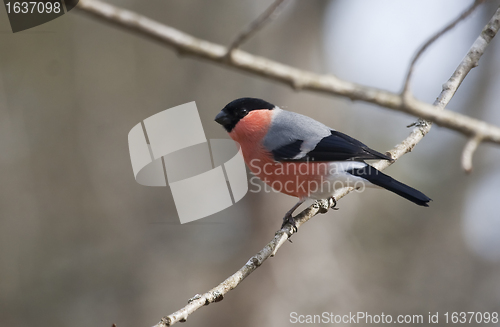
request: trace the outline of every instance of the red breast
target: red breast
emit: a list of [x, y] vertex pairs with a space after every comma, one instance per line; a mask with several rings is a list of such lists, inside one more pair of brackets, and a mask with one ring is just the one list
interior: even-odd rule
[[240, 144], [243, 154], [245, 162], [254, 175], [276, 190], [289, 195], [301, 198], [308, 197], [309, 191], [315, 189], [323, 181], [328, 169], [326, 163], [287, 162], [284, 163], [275, 161], [271, 152], [264, 148], [262, 142], [267, 133], [272, 121], [273, 110], [254, 110], [240, 120], [229, 134], [231, 138]]

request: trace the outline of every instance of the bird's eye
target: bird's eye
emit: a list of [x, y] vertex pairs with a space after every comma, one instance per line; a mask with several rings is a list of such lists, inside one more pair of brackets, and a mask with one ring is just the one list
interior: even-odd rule
[[239, 113], [240, 118], [241, 118], [247, 115], [248, 114], [248, 110], [244, 108], [242, 108]]

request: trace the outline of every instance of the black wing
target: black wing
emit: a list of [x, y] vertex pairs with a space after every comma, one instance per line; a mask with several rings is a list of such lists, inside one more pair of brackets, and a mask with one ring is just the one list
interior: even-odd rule
[[272, 151], [275, 161], [342, 161], [349, 160], [358, 161], [376, 159], [393, 160], [390, 157], [374, 150], [357, 140], [347, 135], [337, 131], [331, 131], [331, 135], [324, 138], [318, 143], [314, 149], [300, 158], [294, 159], [300, 152], [300, 147], [303, 142], [302, 140], [298, 140], [286, 145]]

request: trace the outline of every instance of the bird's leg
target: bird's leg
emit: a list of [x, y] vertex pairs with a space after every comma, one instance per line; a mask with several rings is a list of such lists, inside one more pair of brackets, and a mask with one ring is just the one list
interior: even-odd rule
[[317, 199], [316, 203], [319, 208], [319, 210], [318, 212], [322, 214], [327, 213], [330, 208], [334, 210], [338, 210], [338, 208], [336, 208], [337, 203], [334, 197], [333, 196], [326, 199], [318, 200]]
[[301, 199], [285, 214], [281, 228], [282, 228], [288, 223], [290, 223], [292, 226], [295, 234], [296, 231], [297, 233], [297, 228], [295, 222], [295, 221], [292, 216], [293, 212], [306, 200], [302, 199]]
[[322, 214], [327, 213], [329, 208], [330, 208], [331, 204], [331, 203], [330, 199], [323, 199], [315, 201], [317, 206], [318, 206], [319, 210], [318, 212]]
[[331, 209], [336, 210], [340, 209], [335, 207], [337, 206], [337, 202], [336, 200], [333, 196], [329, 198], [329, 200], [332, 204], [331, 205]]

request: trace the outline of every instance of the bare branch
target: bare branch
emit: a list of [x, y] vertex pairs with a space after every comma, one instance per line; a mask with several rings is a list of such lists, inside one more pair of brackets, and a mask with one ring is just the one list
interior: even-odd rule
[[[163, 318], [155, 327], [166, 327], [180, 321], [185, 321], [190, 314], [205, 305], [222, 300], [226, 293], [238, 286], [240, 282], [256, 269], [268, 258], [275, 255], [278, 250], [294, 232], [291, 224], [287, 224], [276, 233], [274, 238], [258, 253], [249, 259], [243, 267], [216, 287], [202, 295], [196, 295], [185, 307], [174, 313]], [[468, 53], [452, 76], [445, 85], [435, 103], [438, 108], [443, 108], [448, 104], [463, 80], [470, 70], [477, 65], [480, 58], [486, 47], [493, 36], [492, 27], [496, 26], [496, 32], [500, 23], [500, 7], [472, 46]], [[430, 130], [432, 125], [423, 120], [419, 120], [409, 136], [393, 149], [389, 151], [394, 161], [381, 160], [373, 164], [376, 169], [383, 170], [412, 149]], [[320, 212], [325, 212], [328, 207], [328, 201], [316, 201], [294, 218], [297, 229], [303, 224]], [[481, 138], [475, 137], [468, 143], [464, 152], [464, 156], [468, 156], [472, 161], [472, 154], [482, 140]], [[354, 190], [351, 186], [336, 191], [334, 196], [337, 201]]]
[[462, 21], [472, 13], [480, 4], [484, 3], [485, 0], [475, 0], [471, 6], [466, 10], [458, 17], [434, 35], [427, 41], [422, 45], [415, 55], [409, 67], [404, 86], [402, 92], [403, 100], [404, 100], [411, 95], [409, 93], [410, 83], [415, 64], [428, 47], [443, 35], [455, 27], [458, 23]]
[[[322, 75], [302, 70], [236, 49], [233, 52], [231, 61], [225, 60], [226, 48], [218, 44], [196, 38], [183, 32], [127, 10], [121, 9], [103, 2], [92, 0], [80, 0], [77, 8], [97, 18], [114, 24], [171, 47], [182, 53], [198, 57], [286, 84], [298, 89], [308, 90], [327, 94], [343, 96], [355, 100], [360, 100], [398, 111], [403, 111], [472, 137], [480, 132], [484, 137], [483, 142], [490, 142], [500, 144], [500, 128], [482, 121], [457, 113], [446, 110], [438, 110], [432, 105], [413, 99], [403, 104], [402, 97], [398, 94], [341, 80], [332, 75]], [[490, 38], [482, 38], [487, 44], [498, 31], [500, 24], [498, 19], [489, 23], [488, 34]], [[500, 16], [500, 10], [495, 14], [495, 18]]]
[[[478, 63], [486, 48], [489, 44], [500, 28], [500, 7], [499, 7], [489, 22], [484, 28], [469, 50], [467, 54], [458, 67], [452, 76], [443, 86], [443, 91], [433, 104], [439, 108], [443, 108], [447, 105], [470, 70], [478, 66]], [[480, 127], [476, 133], [468, 136], [483, 135], [483, 131]], [[482, 126], [487, 129], [489, 127]]]
[[462, 166], [466, 173], [470, 173], [472, 170], [472, 161], [473, 155], [476, 150], [481, 142], [481, 138], [482, 137], [479, 136], [472, 138], [466, 143], [462, 155]]
[[[443, 85], [443, 89], [433, 106], [411, 98], [402, 106], [403, 101], [400, 95], [340, 80], [332, 75], [320, 75], [301, 70], [238, 50], [233, 51], [232, 61], [224, 60], [227, 50], [223, 46], [202, 40], [129, 11], [117, 8], [108, 4], [93, 0], [80, 0], [78, 8], [94, 16], [170, 46], [184, 53], [193, 55], [287, 84], [296, 88], [343, 96], [372, 103], [396, 110], [400, 110], [432, 121], [439, 125], [458, 131], [473, 138], [466, 147], [471, 159], [474, 150], [481, 141], [491, 142], [500, 144], [500, 128], [484, 122], [443, 109], [449, 102], [465, 77], [472, 68], [476, 66], [485, 49], [500, 27], [500, 7], [483, 30], [451, 78]], [[205, 305], [222, 300], [225, 294], [236, 287], [268, 258], [274, 255], [292, 234], [293, 230], [290, 224], [286, 224], [262, 250], [251, 258], [241, 269], [214, 288], [206, 293], [194, 296], [184, 308], [162, 319], [155, 327], [169, 326], [177, 322], [185, 321], [190, 314]], [[390, 151], [392, 158], [396, 160], [409, 151], [430, 131], [432, 124], [421, 119], [407, 138]], [[325, 201], [317, 201], [294, 218], [297, 228], [320, 212], [325, 212]], [[344, 188], [336, 191], [334, 196], [337, 201], [351, 192], [354, 188]], [[372, 165], [381, 171], [393, 163], [391, 161], [379, 161]], [[480, 140], [476, 135], [481, 135]]]
[[[293, 233], [292, 225], [288, 224], [275, 233], [274, 238], [260, 251], [255, 255], [250, 258], [244, 266], [217, 286], [202, 295], [197, 294], [193, 298], [189, 300], [187, 305], [181, 309], [167, 316], [163, 317], [159, 323], [153, 327], [161, 327], [170, 326], [175, 323], [185, 321], [189, 315], [201, 307], [212, 303], [221, 301], [224, 297], [226, 293], [235, 288], [249, 275], [263, 263], [267, 259], [271, 256], [274, 256], [277, 251]], [[327, 201], [317, 201], [294, 218], [297, 229], [306, 222], [327, 206]]]
[[230, 57], [233, 51], [238, 48], [251, 37], [266, 24], [277, 17], [281, 11], [277, 9], [282, 9], [289, 0], [275, 0], [268, 8], [243, 31], [239, 34], [230, 46], [227, 51], [226, 57]]

